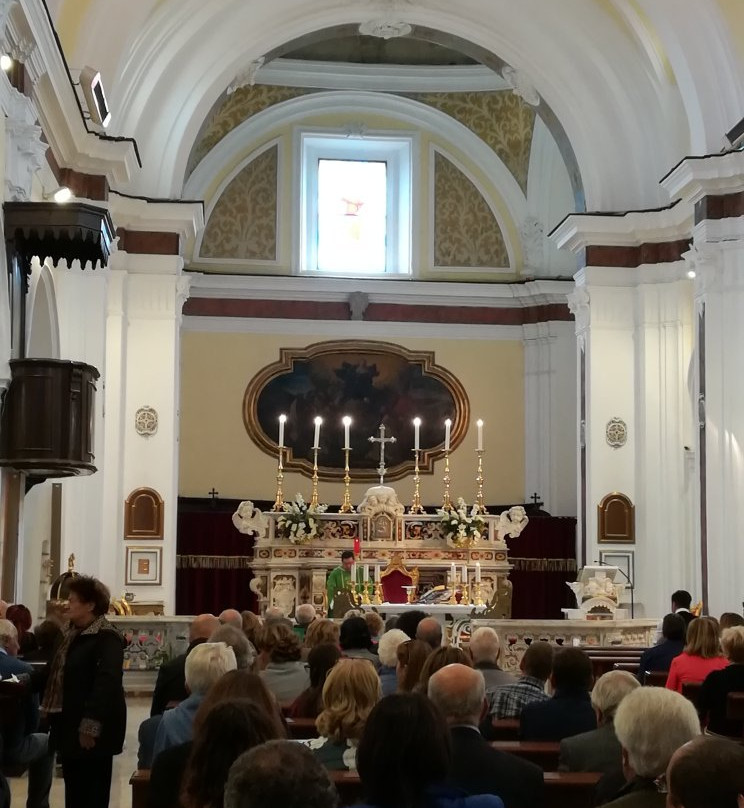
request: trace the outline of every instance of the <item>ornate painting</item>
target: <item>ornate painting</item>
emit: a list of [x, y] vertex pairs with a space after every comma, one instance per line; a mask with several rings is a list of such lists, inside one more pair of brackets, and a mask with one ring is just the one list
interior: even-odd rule
[[287, 448], [286, 468], [311, 474], [315, 416], [322, 417], [318, 456], [319, 476], [323, 479], [342, 479], [344, 471], [344, 428], [341, 419], [348, 414], [352, 419], [350, 430], [350, 467], [353, 480], [376, 481], [380, 455], [379, 443], [370, 442], [369, 437], [378, 437], [381, 423], [396, 441], [385, 445], [386, 481], [397, 480], [413, 472], [414, 417], [420, 417], [420, 473], [432, 473], [434, 458], [442, 454], [446, 417], [452, 420], [450, 449], [454, 449], [464, 438], [469, 418], [469, 402], [463, 386], [451, 372], [435, 363], [434, 352], [407, 350], [391, 343], [361, 340], [318, 342], [303, 349], [283, 348], [278, 361], [264, 368], [248, 383], [243, 402], [244, 422], [249, 436], [266, 452], [277, 457], [279, 415], [287, 415], [284, 443]]

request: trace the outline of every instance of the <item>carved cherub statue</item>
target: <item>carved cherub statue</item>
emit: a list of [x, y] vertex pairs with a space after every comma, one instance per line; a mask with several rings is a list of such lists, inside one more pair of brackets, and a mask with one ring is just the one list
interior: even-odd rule
[[507, 535], [512, 538], [519, 536], [529, 522], [525, 509], [521, 506], [513, 506], [500, 514], [496, 528], [498, 541], [503, 542]]
[[377, 485], [369, 488], [366, 493], [362, 501], [357, 508], [357, 512], [371, 516], [380, 512], [384, 512], [394, 516], [398, 516], [403, 515], [405, 508], [400, 502], [394, 489], [387, 486]]
[[265, 535], [268, 525], [268, 518], [250, 501], [244, 501], [239, 504], [238, 508], [232, 517], [233, 524], [240, 533], [247, 534], [254, 534], [258, 536]]

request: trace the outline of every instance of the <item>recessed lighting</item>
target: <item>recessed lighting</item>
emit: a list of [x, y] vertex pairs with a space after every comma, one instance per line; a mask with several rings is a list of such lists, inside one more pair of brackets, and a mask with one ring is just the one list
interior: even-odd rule
[[686, 274], [689, 279], [693, 279], [697, 276], [695, 271], [691, 269], [692, 270], [688, 270]]
[[72, 192], [69, 187], [64, 186], [59, 188], [54, 192], [53, 197], [54, 201], [60, 204], [67, 202], [72, 198]]
[[13, 66], [13, 60], [7, 53], [2, 53], [0, 56], [0, 69], [5, 72], [8, 72]]

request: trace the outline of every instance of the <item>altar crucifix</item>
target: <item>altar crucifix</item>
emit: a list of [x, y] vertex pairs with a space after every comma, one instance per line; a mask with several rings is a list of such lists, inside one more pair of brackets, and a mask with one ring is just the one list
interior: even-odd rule
[[384, 485], [384, 477], [386, 472], [385, 459], [385, 445], [388, 443], [395, 443], [396, 439], [394, 436], [386, 437], [386, 428], [384, 424], [380, 424], [379, 429], [379, 437], [369, 436], [368, 441], [372, 443], [380, 443], [380, 462], [377, 471], [379, 477], [380, 485]]

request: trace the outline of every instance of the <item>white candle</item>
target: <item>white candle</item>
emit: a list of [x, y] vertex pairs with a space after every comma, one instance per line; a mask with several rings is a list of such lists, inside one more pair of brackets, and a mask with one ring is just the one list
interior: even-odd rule
[[344, 449], [346, 450], [350, 449], [350, 426], [352, 421], [351, 417], [347, 415], [348, 416], [344, 416], [342, 420], [344, 425]]
[[451, 582], [454, 583], [456, 578], [456, 571], [455, 562], [451, 563], [451, 572], [450, 570], [451, 578]]
[[369, 565], [365, 564], [363, 568], [364, 575], [363, 578], [364, 581], [367, 582], [369, 581]]
[[314, 420], [315, 427], [313, 448], [319, 448], [319, 443], [320, 427], [322, 423], [322, 419], [319, 415]]
[[444, 450], [449, 452], [450, 448], [451, 426], [451, 419], [445, 419], [445, 431]]
[[279, 415], [279, 435], [278, 442], [279, 448], [284, 448], [284, 435], [285, 423], [288, 417], [284, 414]]
[[466, 584], [468, 578], [467, 567], [466, 565], [462, 565], [461, 572], [461, 580], [463, 584]]
[[375, 583], [379, 583], [381, 579], [381, 569], [379, 565], [375, 565]]
[[351, 569], [350, 573], [351, 575], [351, 581], [352, 585], [355, 585], [357, 581], [356, 574], [356, 563], [353, 563]]
[[483, 448], [483, 421], [479, 419], [477, 422], [477, 450], [482, 452]]
[[414, 431], [414, 450], [420, 450], [420, 432], [421, 418], [417, 417], [413, 419]]
[[475, 579], [476, 583], [481, 583], [481, 566], [479, 560], [477, 563], [476, 561], [475, 574]]

